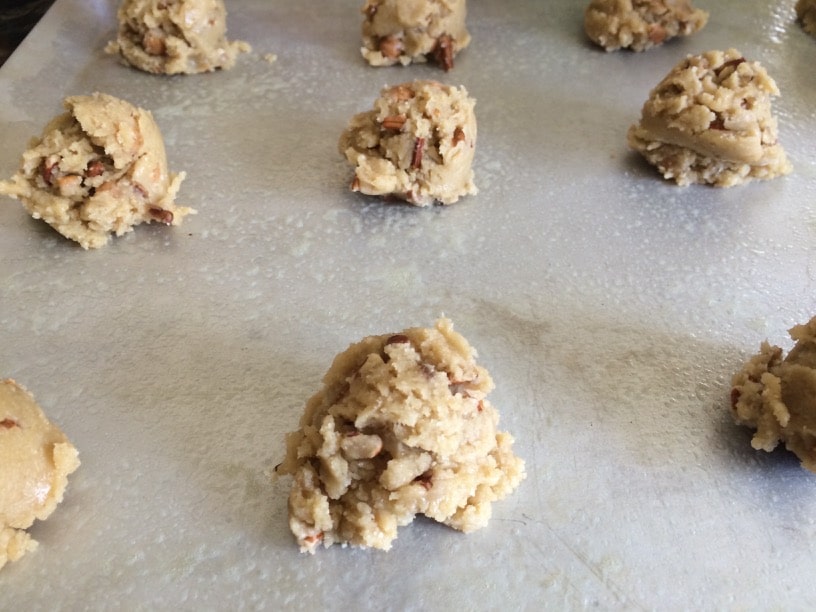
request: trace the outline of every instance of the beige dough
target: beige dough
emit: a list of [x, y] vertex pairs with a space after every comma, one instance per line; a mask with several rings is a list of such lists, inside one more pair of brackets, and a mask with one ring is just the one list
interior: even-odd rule
[[251, 51], [250, 45], [242, 41], [229, 42], [226, 38], [226, 10], [223, 0], [124, 0], [118, 11], [119, 28], [117, 38], [106, 47], [107, 52], [120, 55], [128, 64], [147, 72], [159, 74], [191, 74], [232, 68], [239, 53]]
[[736, 422], [757, 429], [751, 443], [754, 448], [771, 452], [780, 441], [801, 460], [803, 467], [816, 472], [816, 316], [806, 324], [793, 327], [789, 334], [797, 343], [784, 359], [782, 349], [763, 341], [759, 354], [751, 358], [741, 371], [733, 377], [731, 397], [732, 413]]
[[320, 543], [327, 547], [335, 543], [388, 550], [397, 536], [397, 527], [409, 524], [418, 513], [466, 533], [485, 526], [491, 515], [491, 503], [508, 495], [525, 476], [523, 461], [512, 454], [512, 435], [495, 430], [500, 416], [486, 398], [494, 383], [486, 370], [475, 363], [476, 353], [462, 336], [454, 331], [450, 321], [442, 318], [432, 329], [410, 328], [398, 334], [367, 337], [337, 356], [324, 378], [322, 389], [308, 401], [299, 429], [287, 436], [287, 455], [275, 472], [295, 476], [289, 499], [289, 524], [302, 551], [313, 553]]
[[372, 110], [355, 115], [339, 140], [339, 150], [356, 169], [351, 189], [368, 195], [391, 196], [423, 207], [436, 201], [445, 204], [453, 204], [463, 195], [478, 193], [473, 181], [472, 163], [475, 150], [477, 131], [474, 109], [475, 102], [463, 87], [458, 88], [433, 81], [416, 81], [383, 89]]
[[85, 249], [105, 246], [112, 232], [118, 236], [132, 230], [134, 225], [156, 221], [177, 226], [185, 216], [195, 211], [189, 208], [175, 206], [174, 199], [185, 173], [169, 174], [163, 140], [151, 113], [109, 95], [97, 93], [89, 96], [72, 96], [64, 101], [67, 112], [56, 117], [47, 125], [40, 137], [32, 139], [16, 174], [9, 181], [0, 181], [0, 193], [19, 199], [34, 218], [42, 219], [64, 236], [77, 242]]
[[808, 33], [816, 36], [816, 0], [798, 0], [795, 8], [798, 20], [799, 20], [804, 30]]
[[364, 19], [362, 28], [363, 46], [361, 51], [366, 60], [373, 66], [387, 66], [397, 64], [407, 65], [413, 62], [425, 62], [429, 57], [447, 72], [453, 67], [455, 56], [470, 43], [470, 36], [465, 26], [466, 14], [466, 0], [367, 0], [362, 9]]
[[15, 561], [38, 545], [25, 530], [36, 520], [45, 520], [62, 500], [67, 484], [67, 478], [80, 464], [77, 451], [58, 427], [50, 423], [30, 394], [11, 379], [0, 380], [0, 569], [8, 561]]
[[769, 179], [790, 173], [792, 166], [778, 140], [776, 119], [771, 112], [771, 97], [779, 95], [776, 84], [759, 63], [747, 60], [737, 50], [713, 51], [683, 59], [653, 90], [643, 107], [641, 121], [628, 130], [628, 145], [640, 153], [667, 178], [681, 185], [701, 183], [724, 187], [742, 184], [754, 179]]
[[608, 51], [624, 48], [640, 52], [661, 44], [674, 37], [690, 35], [704, 27], [708, 19], [707, 11], [694, 8], [690, 0], [592, 0], [585, 11], [584, 18], [585, 32], [591, 40]]

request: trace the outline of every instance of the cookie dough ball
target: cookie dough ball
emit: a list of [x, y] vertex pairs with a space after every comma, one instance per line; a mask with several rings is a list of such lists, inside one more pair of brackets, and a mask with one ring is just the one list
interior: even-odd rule
[[288, 435], [286, 460], [276, 468], [277, 473], [295, 476], [289, 499], [289, 524], [302, 551], [313, 553], [320, 543], [327, 547], [335, 543], [388, 550], [397, 536], [397, 527], [409, 524], [417, 513], [467, 533], [486, 525], [491, 515], [491, 503], [508, 495], [525, 476], [523, 461], [512, 453], [512, 435], [496, 430], [499, 414], [486, 398], [494, 385], [487, 371], [475, 362], [476, 351], [454, 330], [449, 320], [441, 319], [432, 329], [412, 328], [397, 334], [366, 337], [337, 356], [324, 378], [322, 389], [308, 401], [299, 430]]
[[815, 36], [816, 36], [816, 0], [798, 0], [795, 8], [797, 17], [803, 28], [806, 32]]
[[372, 110], [355, 115], [339, 140], [339, 150], [356, 169], [350, 189], [369, 195], [396, 197], [418, 206], [426, 206], [436, 202], [454, 204], [461, 196], [478, 193], [473, 181], [472, 163], [476, 144], [477, 129], [474, 111], [475, 100], [469, 97], [464, 87], [457, 88], [432, 81], [416, 81], [383, 89]]
[[226, 11], [223, 0], [124, 0], [118, 11], [119, 28], [117, 38], [108, 45], [106, 51], [120, 54], [126, 63], [147, 72], [159, 74], [191, 74], [231, 68], [241, 52], [251, 51], [251, 47], [243, 41], [228, 42], [226, 38]]
[[690, 0], [592, 0], [585, 11], [584, 26], [587, 36], [594, 42], [608, 51], [624, 48], [640, 52], [661, 44], [674, 37], [690, 35], [704, 27], [708, 19], [707, 11], [694, 8]]
[[30, 394], [11, 379], [0, 381], [0, 569], [8, 561], [15, 561], [38, 545], [25, 530], [36, 520], [45, 520], [62, 500], [67, 484], [67, 478], [80, 464], [77, 451], [62, 431], [48, 420]]
[[470, 43], [470, 36], [465, 26], [466, 12], [466, 0], [367, 0], [362, 10], [365, 17], [362, 28], [363, 44], [361, 51], [365, 59], [373, 66], [387, 66], [397, 64], [407, 65], [413, 62], [425, 62], [430, 57], [447, 72], [453, 67], [455, 56]]
[[169, 174], [162, 137], [150, 112], [109, 95], [95, 93], [88, 96], [71, 96], [64, 101], [67, 112], [56, 117], [46, 126], [41, 136], [33, 139], [24, 153], [20, 169], [9, 181], [0, 181], [0, 193], [19, 199], [34, 218], [42, 219], [64, 236], [77, 242], [85, 249], [105, 246], [111, 234], [122, 235], [138, 224], [155, 221], [176, 226], [193, 209], [175, 206], [174, 200], [185, 173]]
[[750, 359], [743, 369], [734, 376], [732, 381], [731, 406], [734, 419], [739, 424], [748, 426], [756, 430], [751, 443], [754, 448], [770, 452], [781, 442], [801, 460], [803, 467], [816, 472], [816, 316], [806, 324], [793, 327], [790, 331], [791, 338], [797, 343], [784, 359], [782, 348], [763, 342], [759, 353]]
[[790, 173], [792, 166], [778, 140], [776, 119], [772, 114], [770, 97], [780, 95], [775, 82], [758, 62], [748, 61], [736, 49], [687, 56], [652, 91], [642, 110], [641, 121], [628, 130], [628, 144], [659, 170], [664, 177], [682, 185], [698, 183], [727, 187], [748, 182], [754, 179], [769, 179]]

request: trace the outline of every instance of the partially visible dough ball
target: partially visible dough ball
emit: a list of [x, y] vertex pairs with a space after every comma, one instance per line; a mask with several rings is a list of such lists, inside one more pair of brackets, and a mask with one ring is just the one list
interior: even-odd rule
[[466, 533], [485, 526], [490, 518], [492, 502], [506, 497], [525, 478], [524, 462], [512, 453], [513, 436], [496, 430], [500, 415], [485, 397], [494, 387], [489, 373], [475, 362], [476, 352], [462, 336], [454, 331], [450, 321], [442, 318], [434, 328], [410, 328], [400, 333], [366, 337], [337, 356], [324, 378], [321, 390], [308, 401], [298, 430], [288, 435], [286, 458], [275, 472], [295, 476], [289, 499], [289, 525], [302, 551], [313, 553], [320, 543], [327, 547], [335, 543], [389, 550], [400, 526], [409, 524], [418, 513]]
[[798, 20], [799, 20], [804, 30], [808, 33], [816, 36], [816, 0], [798, 0], [795, 8]]
[[0, 181], [0, 193], [19, 199], [34, 218], [42, 219], [64, 236], [77, 242], [85, 249], [105, 246], [112, 233], [118, 236], [130, 231], [137, 224], [154, 222], [176, 225], [193, 209], [174, 205], [174, 200], [185, 173], [169, 174], [163, 140], [151, 113], [107, 94], [95, 93], [91, 95], [68, 97], [64, 102], [67, 112], [56, 117], [45, 127], [41, 136], [32, 139], [16, 174], [9, 181]]
[[674, 37], [690, 35], [704, 27], [708, 19], [708, 12], [694, 8], [690, 0], [591, 0], [584, 13], [584, 24], [585, 32], [591, 40], [608, 51], [624, 48], [639, 52], [661, 44]]
[[226, 10], [223, 0], [124, 0], [118, 11], [119, 30], [116, 41], [111, 42], [106, 49], [109, 53], [119, 53], [126, 62], [139, 69], [155, 74], [191, 74], [231, 68], [241, 52], [251, 51], [251, 47], [243, 41], [230, 42], [226, 38]]
[[45, 520], [62, 500], [67, 484], [67, 478], [80, 464], [77, 451], [60, 429], [49, 421], [29, 393], [10, 379], [0, 380], [0, 569], [8, 561], [15, 561], [38, 545], [25, 530], [36, 520]]
[[469, 97], [464, 87], [453, 87], [433, 81], [414, 81], [383, 89], [372, 110], [355, 115], [339, 140], [339, 150], [356, 169], [351, 189], [368, 195], [391, 196], [423, 207], [433, 203], [452, 204], [462, 196], [478, 193], [473, 181], [472, 161], [474, 156], [477, 132], [474, 110], [475, 100]]
[[761, 345], [760, 352], [749, 360], [741, 371], [734, 376], [732, 382], [731, 402], [732, 414], [736, 422], [756, 430], [751, 443], [754, 448], [770, 452], [781, 442], [801, 460], [803, 467], [816, 473], [816, 316], [807, 323], [795, 326], [789, 331], [792, 338], [797, 343], [784, 359], [782, 349], [765, 341]]
[[737, 50], [713, 51], [684, 58], [652, 91], [643, 107], [641, 121], [629, 128], [628, 144], [659, 170], [664, 177], [682, 185], [698, 183], [727, 187], [744, 183], [754, 179], [769, 179], [791, 173], [792, 166], [778, 140], [777, 121], [772, 113], [771, 98], [780, 94], [776, 84], [758, 62], [746, 60]]
[[466, 28], [466, 0], [367, 0], [362, 9], [364, 20], [362, 28], [363, 44], [361, 51], [366, 60], [373, 66], [405, 65], [415, 62], [425, 62], [430, 57], [446, 71], [453, 67], [455, 56], [470, 43], [471, 38]]

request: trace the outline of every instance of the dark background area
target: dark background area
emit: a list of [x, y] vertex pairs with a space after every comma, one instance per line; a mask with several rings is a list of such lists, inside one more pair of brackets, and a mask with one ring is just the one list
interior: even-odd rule
[[53, 3], [55, 0], [0, 0], [0, 66], [4, 63], [37, 22]]

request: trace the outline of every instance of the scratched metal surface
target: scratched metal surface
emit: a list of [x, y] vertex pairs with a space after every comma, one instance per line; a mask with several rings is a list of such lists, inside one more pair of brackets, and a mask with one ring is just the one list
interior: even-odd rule
[[[473, 43], [446, 75], [429, 66], [370, 69], [359, 56], [360, 0], [294, 2], [255, 0], [229, 1], [229, 34], [255, 47], [231, 72], [165, 79], [125, 68], [101, 51], [115, 31], [113, 1], [60, 0], [0, 71], [0, 175], [11, 176], [28, 139], [57, 113], [64, 95], [105, 91], [152, 110], [165, 136], [171, 168], [188, 172], [179, 200], [199, 210], [179, 228], [143, 227], [96, 252], [83, 252], [6, 198], [0, 206], [0, 374], [25, 384], [80, 449], [82, 462], [57, 513], [31, 530], [41, 548], [0, 571], [0, 609], [387, 608], [395, 609], [684, 608], [814, 607], [815, 479], [786, 452], [756, 453], [726, 412], [729, 378], [764, 337], [788, 347], [786, 329], [816, 314], [814, 41], [794, 23], [793, 1], [709, 0], [710, 24], [696, 36], [641, 54], [606, 54], [588, 45], [581, 29], [582, 1], [473, 0], [468, 14]], [[336, 353], [365, 335], [429, 324], [444, 312], [476, 347], [498, 385], [491, 398], [527, 463], [528, 478], [511, 497], [497, 504], [489, 527], [467, 536], [421, 519], [404, 528], [390, 553], [336, 548], [300, 555], [285, 525], [287, 482], [269, 483], [263, 472], [282, 458], [282, 441]], [[725, 190], [667, 185], [625, 148], [625, 133], [653, 85], [686, 53], [732, 46], [766, 66], [784, 94], [776, 102], [782, 141], [796, 167], [785, 179]], [[428, 77], [464, 85], [477, 100], [479, 131], [475, 168], [480, 193], [444, 210], [388, 205], [347, 192], [350, 171], [336, 150], [336, 140], [351, 114], [368, 108], [383, 84]]]

